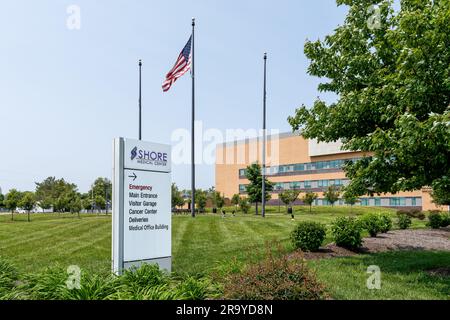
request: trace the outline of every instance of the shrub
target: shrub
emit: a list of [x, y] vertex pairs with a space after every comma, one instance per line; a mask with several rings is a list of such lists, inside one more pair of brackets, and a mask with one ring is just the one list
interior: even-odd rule
[[339, 217], [333, 222], [331, 230], [334, 241], [339, 246], [351, 249], [355, 249], [361, 246], [362, 242], [361, 231], [361, 224], [355, 219], [351, 217]]
[[390, 215], [386, 213], [381, 213], [380, 215], [379, 213], [380, 224], [381, 228], [380, 229], [381, 233], [386, 233], [392, 229], [393, 224], [392, 219]]
[[300, 222], [291, 233], [291, 241], [294, 247], [294, 248], [303, 250], [304, 251], [317, 251], [322, 244], [325, 238], [326, 234], [326, 229], [324, 225], [316, 222]]
[[404, 230], [409, 228], [412, 222], [411, 219], [411, 217], [406, 214], [401, 214], [397, 216], [399, 217], [398, 218], [397, 223], [400, 229]]
[[428, 221], [427, 225], [434, 229], [439, 229], [442, 225], [442, 217], [440, 213], [441, 212], [430, 212], [430, 214], [428, 216]]
[[313, 300], [324, 299], [328, 297], [322, 284], [318, 282], [315, 276], [307, 267], [301, 255], [289, 258], [285, 255], [280, 258], [274, 258], [270, 252], [265, 260], [258, 264], [247, 267], [242, 273], [229, 276], [224, 287], [224, 299], [249, 300]]
[[420, 220], [424, 220], [426, 217], [425, 213], [418, 209], [400, 209], [397, 211], [397, 215], [399, 216], [403, 214], [405, 214], [409, 216], [411, 218], [416, 218]]
[[446, 213], [448, 214], [442, 213], [441, 220], [441, 227], [446, 227], [450, 225], [450, 214]]
[[372, 213], [370, 213], [365, 215], [360, 218], [361, 223], [364, 229], [366, 229], [369, 233], [371, 237], [376, 237], [379, 232], [381, 232], [382, 226], [382, 222], [379, 215]]

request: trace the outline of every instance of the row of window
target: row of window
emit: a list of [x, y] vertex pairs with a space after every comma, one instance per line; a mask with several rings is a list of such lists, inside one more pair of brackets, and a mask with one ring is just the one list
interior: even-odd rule
[[[266, 175], [274, 175], [286, 173], [290, 173], [306, 171], [311, 171], [331, 169], [341, 169], [347, 161], [356, 161], [361, 158], [352, 158], [350, 159], [344, 159], [325, 161], [295, 164], [275, 166], [266, 168]], [[246, 169], [240, 169], [238, 174], [242, 177], [245, 176]]]
[[[291, 182], [275, 183], [274, 188], [275, 191], [292, 190], [314, 189], [321, 188], [326, 188], [332, 185], [337, 186], [344, 186], [349, 183], [349, 179], [330, 179], [326, 180], [315, 180], [297, 181]], [[241, 193], [246, 191], [246, 185], [244, 184], [239, 185], [239, 190]]]
[[[418, 206], [422, 206], [422, 201], [421, 197], [381, 197], [377, 198], [360, 198], [356, 205], [365, 206], [383, 206], [397, 207], [406, 206], [411, 207]], [[323, 205], [332, 205], [325, 199], [315, 199], [314, 205], [318, 206]], [[345, 203], [343, 199], [339, 199], [334, 205], [344, 205]]]

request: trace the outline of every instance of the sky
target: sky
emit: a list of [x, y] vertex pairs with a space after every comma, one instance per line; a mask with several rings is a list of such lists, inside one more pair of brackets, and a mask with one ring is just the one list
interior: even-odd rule
[[[162, 93], [161, 84], [191, 34], [191, 18], [196, 17], [195, 50], [196, 88], [196, 120], [201, 121], [204, 130], [217, 129], [224, 133], [226, 129], [259, 129], [262, 123], [263, 53], [268, 52], [267, 73], [267, 128], [286, 132], [291, 130], [287, 120], [301, 104], [311, 105], [318, 96], [325, 100], [334, 99], [332, 95], [318, 92], [317, 87], [320, 80], [307, 74], [308, 62], [303, 52], [304, 41], [322, 39], [344, 21], [347, 7], [336, 7], [335, 0], [312, 1], [308, 0], [215, 0], [155, 1], [133, 0], [39, 0], [2, 0], [0, 15], [0, 185], [4, 194], [11, 188], [34, 191], [35, 183], [52, 175], [77, 184], [80, 192], [87, 192], [96, 177], [112, 177], [112, 142], [115, 137], [138, 138], [138, 59], [142, 59], [142, 140], [175, 145], [172, 132], [182, 129], [190, 130], [191, 116], [191, 81], [189, 75], [180, 78], [167, 93]], [[214, 164], [198, 164], [197, 169], [197, 187], [206, 188], [214, 185]], [[182, 188], [190, 187], [190, 165], [178, 164], [172, 167], [172, 180]], [[80, 10], [79, 29], [69, 29], [67, 23], [74, 15], [66, 10], [73, 4]]]

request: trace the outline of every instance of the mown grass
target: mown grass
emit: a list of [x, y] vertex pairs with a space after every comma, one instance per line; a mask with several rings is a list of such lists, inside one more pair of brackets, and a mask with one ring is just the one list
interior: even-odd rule
[[[332, 297], [336, 299], [393, 299], [404, 300], [427, 299], [450, 299], [450, 277], [432, 275], [426, 272], [431, 269], [450, 266], [450, 252], [416, 251], [396, 251], [366, 255], [359, 255], [347, 258], [326, 259], [317, 261], [311, 261], [307, 264], [314, 269], [319, 280], [326, 283]], [[381, 286], [380, 290], [367, 288], [367, 280], [373, 273], [367, 273], [368, 267], [373, 265], [379, 267], [381, 274]]]
[[[225, 219], [219, 214], [199, 215], [194, 219], [187, 215], [173, 217], [172, 239], [173, 257], [173, 271], [180, 273], [196, 274], [208, 272], [218, 264], [231, 258], [246, 262], [259, 259], [262, 253], [256, 249], [264, 249], [266, 243], [280, 242], [286, 250], [290, 250], [289, 234], [298, 221], [318, 221], [329, 225], [335, 217], [349, 214], [351, 209], [340, 207], [314, 207], [311, 214], [306, 207], [296, 207], [294, 221], [282, 210], [280, 214], [277, 207], [269, 207], [266, 219], [253, 213], [239, 214], [232, 218], [229, 208]], [[111, 265], [111, 216], [91, 214], [87, 215], [83, 214], [79, 220], [75, 214], [33, 214], [31, 223], [27, 222], [25, 214], [16, 214], [13, 222], [9, 215], [0, 216], [0, 256], [5, 256], [21, 270], [28, 272], [36, 272], [54, 264], [65, 265], [76, 265], [94, 271], [109, 270]], [[394, 214], [393, 209], [356, 207], [352, 211], [353, 216], [371, 212], [388, 212]], [[326, 242], [332, 241], [328, 234]]]
[[[187, 215], [174, 216], [172, 230], [173, 270], [177, 276], [196, 276], [205, 275], [238, 265], [253, 263], [262, 259], [267, 245], [280, 244], [282, 249], [281, 254], [292, 250], [289, 239], [290, 232], [299, 221], [317, 221], [328, 225], [338, 216], [350, 215], [350, 209], [346, 207], [314, 207], [312, 213], [305, 207], [295, 207], [295, 220], [285, 213], [284, 207], [278, 214], [278, 207], [270, 207], [266, 219], [253, 213], [230, 215], [231, 208], [227, 209], [227, 216], [223, 219], [220, 214], [199, 215], [194, 219]], [[13, 222], [8, 214], [0, 216], [0, 257], [5, 257], [23, 274], [36, 274], [42, 272], [48, 267], [58, 266], [66, 268], [70, 265], [79, 265], [83, 270], [101, 274], [109, 273], [111, 265], [111, 216], [99, 215], [82, 215], [80, 220], [76, 215], [66, 214], [34, 214], [30, 223], [26, 221], [26, 215], [16, 215]], [[324, 282], [333, 298], [342, 299], [389, 299], [396, 298], [419, 299], [445, 299], [450, 284], [448, 278], [442, 279], [427, 275], [423, 270], [450, 264], [450, 253], [410, 252], [396, 252], [383, 254], [361, 255], [349, 258], [330, 259], [310, 262], [311, 266], [315, 269], [320, 280]], [[382, 273], [382, 290], [374, 291], [366, 289], [367, 265], [380, 265]], [[356, 216], [370, 212], [387, 212], [395, 219], [395, 210], [380, 208], [354, 207], [351, 214]], [[423, 228], [427, 222], [413, 219], [413, 228]], [[331, 238], [328, 233], [325, 242], [330, 242]]]

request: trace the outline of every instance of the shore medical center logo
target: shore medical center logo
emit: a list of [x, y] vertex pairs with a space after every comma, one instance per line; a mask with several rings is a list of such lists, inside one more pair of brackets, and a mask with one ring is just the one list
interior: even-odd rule
[[131, 151], [131, 161], [135, 160], [138, 162], [136, 163], [145, 164], [159, 166], [166, 166], [168, 162], [168, 154], [165, 152], [150, 151], [139, 149], [135, 146]]

